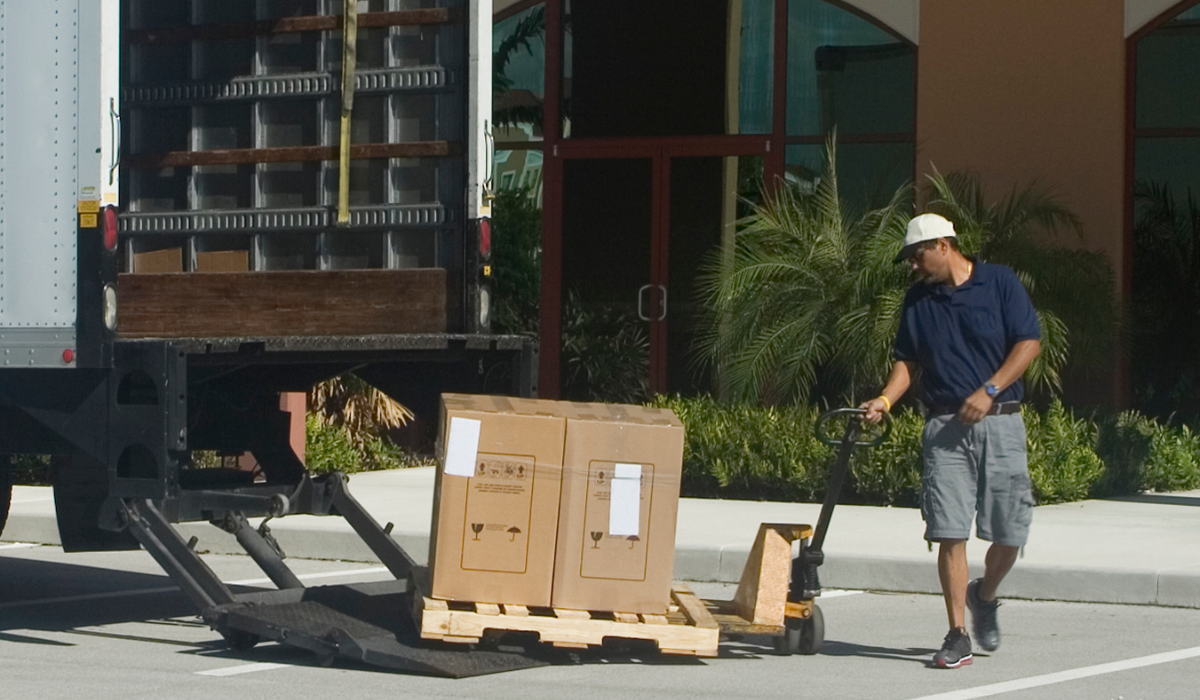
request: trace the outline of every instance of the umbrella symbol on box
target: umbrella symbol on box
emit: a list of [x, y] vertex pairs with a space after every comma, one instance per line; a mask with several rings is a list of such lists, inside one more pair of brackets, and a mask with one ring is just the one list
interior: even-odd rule
[[471, 528], [475, 535], [474, 540], [479, 540], [479, 535], [484, 527], [484, 523], [472, 523]]
[[594, 543], [593, 548], [599, 548], [598, 545], [599, 541], [603, 538], [603, 531], [591, 531], [591, 537]]
[[636, 535], [632, 535], [627, 538], [630, 543], [628, 548], [632, 550], [634, 547], [636, 542], [640, 541], [640, 538]]
[[510, 533], [510, 541], [515, 541], [516, 535], [521, 533], [521, 531], [518, 527], [514, 526], [507, 530], [508, 533]]

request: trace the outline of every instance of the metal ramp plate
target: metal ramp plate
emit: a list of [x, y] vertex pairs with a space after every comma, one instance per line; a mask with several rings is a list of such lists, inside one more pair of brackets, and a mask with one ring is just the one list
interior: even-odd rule
[[421, 641], [409, 615], [411, 601], [404, 581], [388, 581], [377, 583], [317, 587], [240, 595], [238, 602], [214, 608], [205, 613], [206, 621], [228, 638], [247, 640], [249, 635], [313, 651], [324, 663], [342, 657], [401, 672], [457, 678], [542, 666], [548, 663], [519, 653], [480, 649], [447, 648]]

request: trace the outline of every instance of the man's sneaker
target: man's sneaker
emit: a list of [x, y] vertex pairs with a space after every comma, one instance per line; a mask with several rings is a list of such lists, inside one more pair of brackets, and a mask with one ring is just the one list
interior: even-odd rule
[[991, 652], [997, 649], [1000, 643], [1000, 634], [997, 621], [997, 610], [1000, 604], [998, 600], [990, 601], [983, 601], [979, 596], [979, 589], [982, 583], [982, 579], [974, 579], [967, 586], [967, 604], [971, 611], [973, 622], [973, 628], [978, 644], [983, 650]]
[[934, 654], [932, 661], [934, 666], [941, 668], [952, 669], [971, 664], [973, 659], [970, 639], [967, 633], [962, 628], [954, 628], [947, 634], [940, 650]]

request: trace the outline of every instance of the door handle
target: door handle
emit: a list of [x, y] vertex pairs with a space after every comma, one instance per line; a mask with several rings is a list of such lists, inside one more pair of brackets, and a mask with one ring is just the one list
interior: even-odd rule
[[657, 320], [660, 321], [664, 320], [667, 316], [668, 310], [668, 293], [666, 285], [656, 285], [659, 289], [661, 293], [661, 314]]
[[651, 318], [645, 314], [643, 300], [647, 291], [651, 289], [653, 285], [647, 284], [639, 288], [637, 300], [637, 314], [640, 320], [651, 321]]

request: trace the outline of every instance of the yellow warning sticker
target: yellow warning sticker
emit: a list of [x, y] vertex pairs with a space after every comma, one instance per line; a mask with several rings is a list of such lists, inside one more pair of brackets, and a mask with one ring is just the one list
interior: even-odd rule
[[483, 275], [486, 276], [491, 276], [492, 273], [490, 265], [485, 265], [483, 268]]
[[93, 200], [79, 200], [78, 205], [78, 212], [82, 214], [85, 213], [97, 213], [99, 210], [99, 201]]
[[80, 228], [96, 228], [98, 225], [97, 214], [80, 214]]

